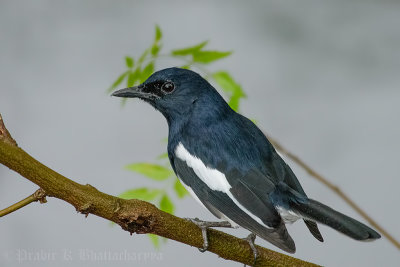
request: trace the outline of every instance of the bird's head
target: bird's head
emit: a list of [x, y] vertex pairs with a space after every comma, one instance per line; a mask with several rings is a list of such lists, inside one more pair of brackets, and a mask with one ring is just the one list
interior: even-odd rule
[[211, 105], [213, 101], [220, 102], [222, 99], [213, 87], [197, 73], [190, 70], [177, 68], [168, 68], [156, 72], [153, 74], [141, 85], [118, 90], [112, 93], [112, 96], [131, 98], [138, 98], [147, 102], [153, 106], [158, 110], [166, 117], [168, 121], [188, 115], [195, 109], [197, 102], [210, 103]]

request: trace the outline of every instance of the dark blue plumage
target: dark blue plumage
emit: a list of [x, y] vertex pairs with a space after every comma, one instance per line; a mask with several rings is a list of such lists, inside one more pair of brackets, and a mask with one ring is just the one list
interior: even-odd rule
[[137, 97], [151, 104], [165, 116], [169, 126], [168, 153], [170, 162], [176, 174], [195, 197], [218, 218], [226, 219], [245, 228], [287, 252], [295, 252], [295, 245], [284, 224], [302, 218], [311, 232], [318, 240], [323, 241], [316, 222], [325, 224], [357, 240], [379, 239], [379, 234], [367, 226], [316, 201], [308, 198], [293, 172], [277, 153], [260, 129], [248, 119], [232, 110], [215, 89], [199, 75], [193, 71], [176, 68], [169, 68], [155, 73], [140, 86], [116, 91], [113, 95], [123, 97]]

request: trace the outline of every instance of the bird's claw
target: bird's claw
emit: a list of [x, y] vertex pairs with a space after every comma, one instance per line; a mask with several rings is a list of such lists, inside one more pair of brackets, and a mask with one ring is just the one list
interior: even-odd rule
[[211, 227], [221, 227], [232, 228], [232, 225], [227, 221], [215, 222], [203, 221], [197, 218], [184, 218], [189, 221], [190, 221], [200, 228], [202, 232], [203, 242], [203, 246], [202, 248], [198, 248], [200, 252], [204, 252], [208, 250], [209, 244], [208, 240], [207, 229]]
[[[256, 263], [258, 255], [258, 251], [256, 247], [254, 241], [255, 243], [256, 235], [254, 233], [250, 233], [246, 238], [242, 238], [245, 240], [249, 243], [249, 245], [252, 250], [254, 257], [254, 261], [252, 266], [254, 267]], [[246, 266], [245, 264], [244, 266]]]

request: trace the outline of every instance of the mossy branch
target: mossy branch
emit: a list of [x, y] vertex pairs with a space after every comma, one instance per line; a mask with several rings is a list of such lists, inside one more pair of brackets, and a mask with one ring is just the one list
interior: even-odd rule
[[[94, 186], [79, 184], [65, 177], [42, 164], [17, 146], [2, 123], [0, 116], [0, 163], [10, 168], [37, 185], [46, 192], [46, 196], [58, 198], [71, 204], [81, 213], [86, 215], [91, 214], [104, 218], [119, 225], [128, 232], [140, 234], [151, 233], [192, 246], [201, 248], [203, 244], [201, 230], [191, 222], [162, 211], [150, 203], [134, 199], [126, 200], [109, 195], [99, 191]], [[208, 235], [210, 244], [209, 251], [216, 254], [225, 259], [243, 263], [249, 265], [253, 264], [253, 254], [246, 240], [244, 240], [210, 228]], [[256, 266], [318, 266], [311, 263], [258, 246], [259, 255]]]

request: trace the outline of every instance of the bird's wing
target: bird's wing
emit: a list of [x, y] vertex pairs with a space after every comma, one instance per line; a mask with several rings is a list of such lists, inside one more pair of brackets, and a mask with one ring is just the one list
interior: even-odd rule
[[[274, 185], [265, 181], [257, 183], [262, 174], [254, 170], [243, 175], [238, 170], [233, 170], [224, 173], [219, 170], [207, 167], [200, 159], [178, 149], [176, 155], [172, 161], [174, 170], [185, 185], [190, 188], [199, 200], [215, 215], [220, 218], [225, 218], [245, 228], [282, 249], [291, 253], [295, 252], [295, 246], [294, 242], [288, 233], [282, 220], [275, 208], [268, 198], [268, 192], [274, 189]], [[243, 181], [254, 181], [249, 183]]]

